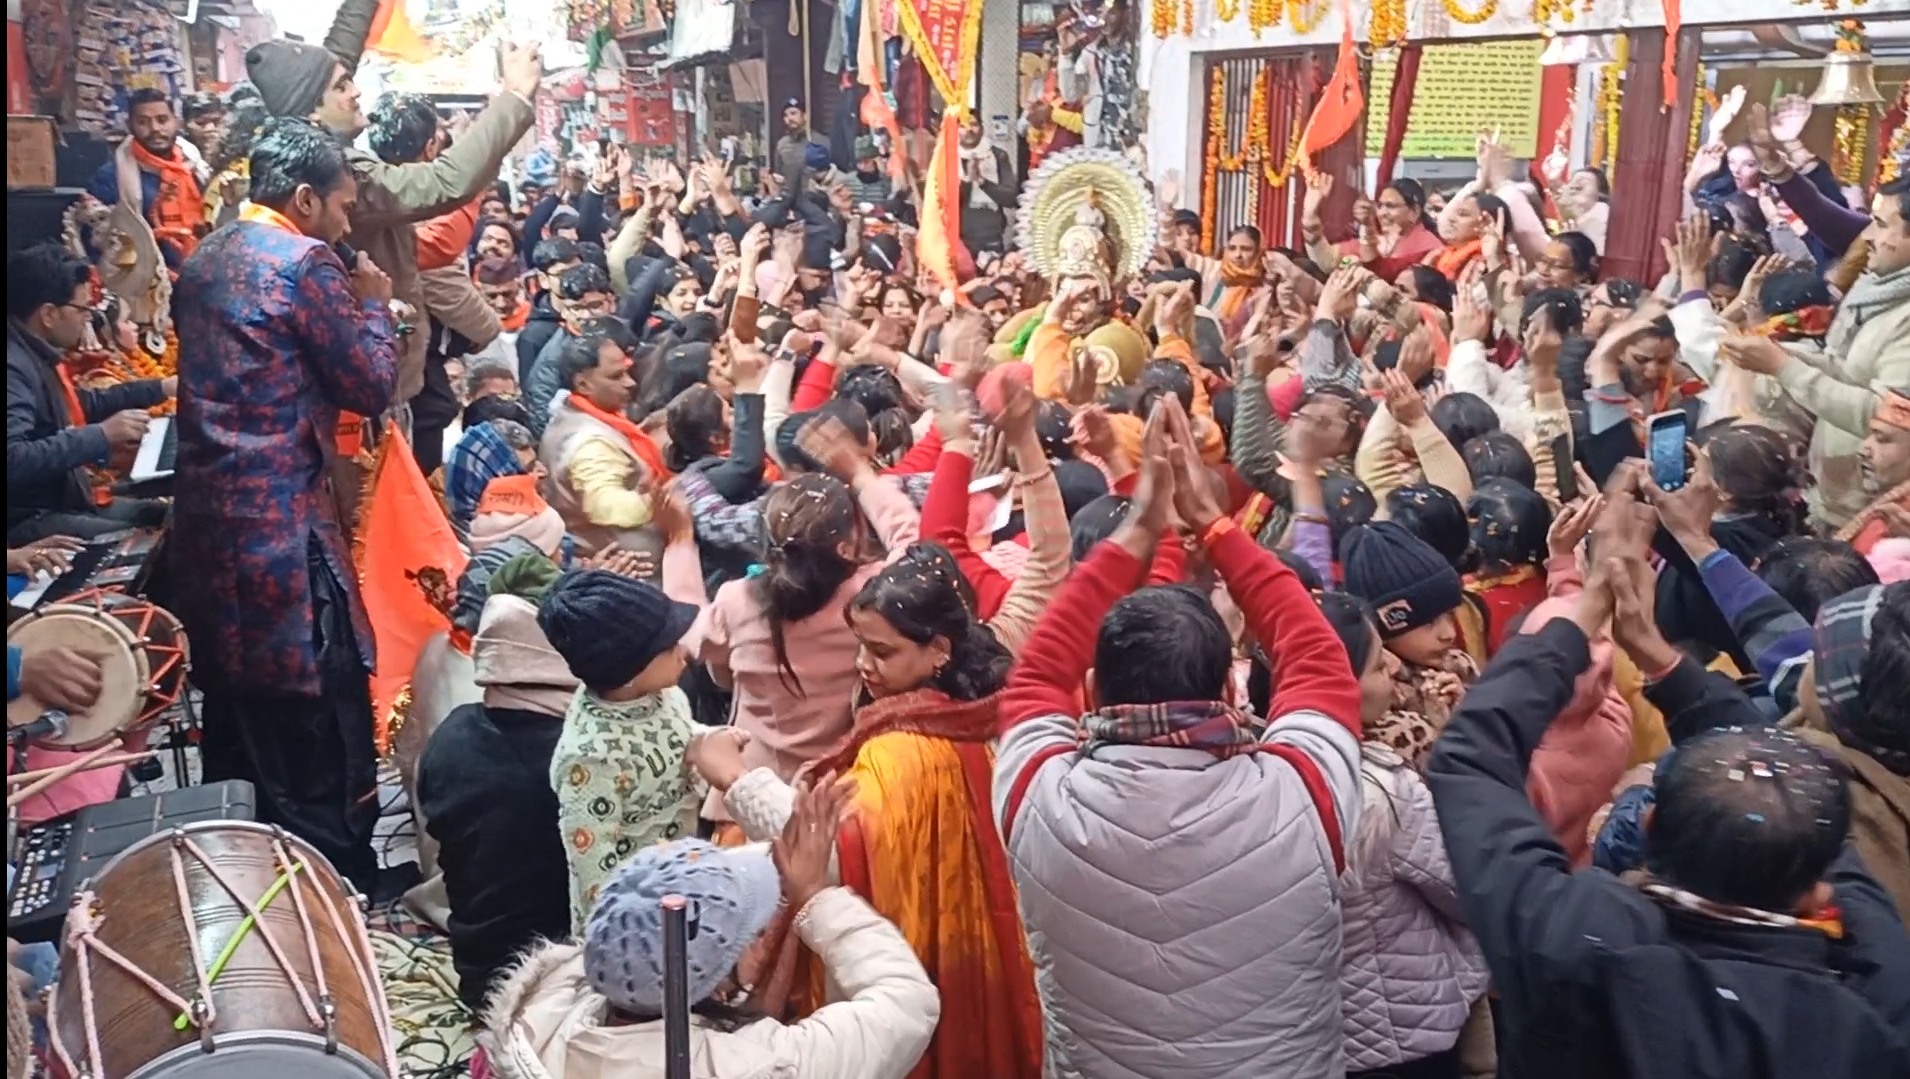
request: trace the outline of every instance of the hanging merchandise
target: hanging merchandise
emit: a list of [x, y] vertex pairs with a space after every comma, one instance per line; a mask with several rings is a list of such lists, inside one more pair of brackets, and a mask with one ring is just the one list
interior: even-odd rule
[[105, 136], [125, 130], [128, 100], [136, 90], [157, 89], [176, 101], [182, 99], [190, 86], [178, 50], [173, 17], [165, 8], [95, 4], [87, 9], [75, 33], [76, 58], [73, 73], [75, 127], [92, 135]]
[[[56, 99], [65, 93], [69, 59], [73, 53], [71, 25], [66, 0], [25, 0], [22, 4], [22, 35], [32, 95]], [[29, 107], [22, 112], [35, 111]]]

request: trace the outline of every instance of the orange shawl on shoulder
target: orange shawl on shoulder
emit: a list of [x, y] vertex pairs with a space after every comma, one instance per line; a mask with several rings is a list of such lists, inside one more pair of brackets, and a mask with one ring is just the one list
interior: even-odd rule
[[[998, 732], [998, 697], [959, 702], [936, 690], [924, 689], [875, 702], [859, 710], [845, 744], [814, 768], [818, 774], [832, 769], [856, 777], [859, 793], [837, 836], [840, 880], [895, 923], [923, 963], [942, 997], [942, 1018], [935, 1037], [910, 1079], [1041, 1079], [1042, 1018], [1007, 859], [991, 812], [992, 740]], [[821, 1001], [821, 970], [811, 962], [809, 1008]]]

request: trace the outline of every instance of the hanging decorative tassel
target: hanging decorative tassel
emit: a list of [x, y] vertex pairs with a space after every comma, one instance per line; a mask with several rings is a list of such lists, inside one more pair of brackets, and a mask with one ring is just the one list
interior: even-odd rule
[[1661, 70], [1664, 100], [1663, 109], [1668, 110], [1676, 105], [1677, 83], [1676, 75], [1677, 41], [1681, 29], [1682, 11], [1682, 0], [1662, 0], [1665, 23], [1666, 42]]

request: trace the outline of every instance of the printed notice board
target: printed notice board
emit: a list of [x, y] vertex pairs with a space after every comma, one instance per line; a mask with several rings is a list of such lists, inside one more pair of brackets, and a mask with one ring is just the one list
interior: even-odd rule
[[[1539, 60], [1545, 42], [1535, 39], [1426, 46], [1422, 56], [1401, 157], [1474, 159], [1478, 134], [1496, 129], [1510, 156], [1531, 159], [1537, 150], [1542, 72]], [[1392, 91], [1396, 60], [1391, 56], [1374, 62], [1367, 99], [1376, 121], [1367, 123], [1367, 156], [1380, 157], [1385, 137], [1384, 113]]]

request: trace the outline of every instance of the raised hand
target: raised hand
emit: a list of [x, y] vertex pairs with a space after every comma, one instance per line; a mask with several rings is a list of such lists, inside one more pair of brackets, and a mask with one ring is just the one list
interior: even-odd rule
[[1379, 373], [1387, 410], [1402, 427], [1413, 427], [1427, 418], [1425, 403], [1420, 393], [1407, 376], [1396, 367]]
[[1165, 412], [1168, 460], [1174, 472], [1173, 501], [1176, 515], [1198, 536], [1226, 512], [1215, 498], [1209, 476], [1201, 460], [1198, 442], [1177, 395], [1163, 395], [1159, 408]]
[[1724, 143], [1726, 129], [1742, 109], [1746, 99], [1746, 87], [1741, 84], [1734, 87], [1722, 98], [1718, 107], [1708, 122], [1706, 128], [1706, 143]]
[[1575, 555], [1580, 545], [1604, 512], [1604, 500], [1602, 495], [1594, 494], [1562, 506], [1548, 531], [1547, 539], [1548, 553], [1553, 557], [1569, 557]]
[[853, 782], [839, 782], [834, 771], [818, 777], [804, 777], [797, 782], [793, 809], [780, 837], [772, 843], [772, 857], [782, 881], [784, 899], [791, 910], [800, 913], [815, 895], [830, 886], [830, 862], [837, 844], [838, 830], [843, 811], [855, 792]]
[[1776, 104], [1775, 110], [1770, 114], [1769, 133], [1774, 140], [1783, 145], [1798, 141], [1812, 114], [1813, 107], [1809, 99], [1801, 95], [1792, 94], [1781, 98]]
[[1330, 197], [1335, 185], [1334, 177], [1329, 173], [1314, 171], [1309, 171], [1306, 176], [1306, 190], [1303, 201], [1303, 220], [1307, 222], [1319, 222], [1321, 214], [1321, 210], [1326, 200]]

